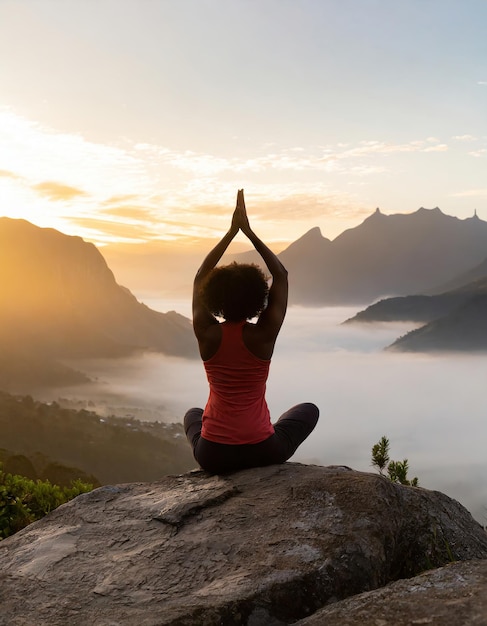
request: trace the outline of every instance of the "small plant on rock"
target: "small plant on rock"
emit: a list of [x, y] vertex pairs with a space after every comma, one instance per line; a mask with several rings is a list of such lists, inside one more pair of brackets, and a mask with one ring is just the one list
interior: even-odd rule
[[378, 468], [380, 474], [389, 478], [392, 482], [399, 483], [403, 485], [414, 486], [418, 486], [419, 482], [417, 476], [409, 480], [408, 475], [409, 467], [407, 458], [402, 461], [390, 460], [389, 451], [389, 441], [387, 437], [383, 436], [372, 448], [372, 465]]

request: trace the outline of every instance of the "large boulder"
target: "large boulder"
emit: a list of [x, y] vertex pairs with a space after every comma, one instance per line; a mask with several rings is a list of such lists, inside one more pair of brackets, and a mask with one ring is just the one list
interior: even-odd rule
[[433, 626], [487, 626], [487, 559], [455, 563], [428, 571], [415, 577], [398, 581], [377, 590], [363, 593], [330, 605], [318, 611], [312, 616], [296, 622], [294, 626], [407, 626], [423, 624], [429, 624]]
[[487, 534], [459, 503], [440, 493], [395, 484], [375, 474], [356, 472], [348, 468], [308, 466], [291, 463], [239, 472], [220, 477], [197, 471], [151, 483], [103, 487], [73, 500], [36, 523], [0, 543], [0, 625], [74, 625], [206, 626], [221, 625], [276, 626], [295, 622], [331, 603], [457, 560], [487, 559]]

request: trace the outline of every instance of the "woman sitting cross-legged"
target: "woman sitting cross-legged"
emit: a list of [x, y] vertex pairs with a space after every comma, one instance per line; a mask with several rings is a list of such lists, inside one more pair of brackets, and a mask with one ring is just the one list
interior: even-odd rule
[[[287, 271], [277, 257], [256, 235], [250, 227], [245, 207], [243, 189], [237, 194], [237, 203], [229, 230], [205, 259], [195, 277], [193, 293], [193, 326], [209, 383], [209, 396], [205, 409], [193, 408], [186, 413], [184, 423], [186, 435], [192, 447], [195, 459], [204, 470], [216, 474], [254, 467], [282, 463], [290, 458], [315, 427], [320, 412], [313, 403], [298, 404], [287, 411], [272, 425], [265, 397], [266, 383], [275, 343], [286, 314], [288, 291]], [[267, 266], [272, 276], [270, 290], [265, 276], [257, 265], [235, 263], [225, 266], [215, 267], [240, 229], [246, 235]], [[256, 323], [249, 322], [256, 317]]]

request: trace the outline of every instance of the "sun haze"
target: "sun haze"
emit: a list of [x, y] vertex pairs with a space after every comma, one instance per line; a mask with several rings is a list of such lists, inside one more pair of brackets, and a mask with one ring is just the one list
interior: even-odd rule
[[46, 0], [25, 0], [21, 3], [3, 2], [0, 7], [0, 54], [6, 60], [0, 81], [0, 215], [23, 218], [103, 245], [152, 242], [189, 243], [217, 237], [226, 229], [238, 188], [244, 187], [254, 227], [264, 239], [281, 247], [317, 225], [328, 239], [361, 222], [379, 206], [386, 213], [411, 212], [422, 206], [440, 206], [444, 212], [465, 219], [477, 209], [480, 218], [487, 218], [485, 175], [487, 152], [487, 79], [484, 61], [487, 50], [483, 29], [487, 16], [487, 4], [474, 0], [458, 3], [435, 0], [337, 2], [326, 0], [248, 2], [244, 0], [185, 0], [181, 2], [122, 0], [102, 0], [96, 3]]

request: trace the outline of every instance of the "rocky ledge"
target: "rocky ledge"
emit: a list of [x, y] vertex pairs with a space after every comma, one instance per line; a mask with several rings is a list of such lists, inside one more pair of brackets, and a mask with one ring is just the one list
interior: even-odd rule
[[217, 477], [198, 471], [154, 482], [102, 487], [79, 497], [56, 510], [43, 519], [0, 543], [0, 624], [11, 626], [82, 626], [91, 625], [186, 626], [219, 625], [276, 626], [297, 623], [303, 626], [373, 624], [486, 624], [487, 534], [459, 503], [438, 492], [397, 485], [377, 475], [357, 472], [344, 467], [319, 467], [290, 463]]

